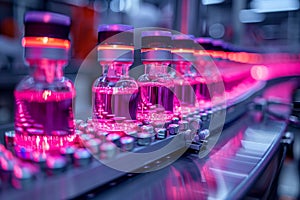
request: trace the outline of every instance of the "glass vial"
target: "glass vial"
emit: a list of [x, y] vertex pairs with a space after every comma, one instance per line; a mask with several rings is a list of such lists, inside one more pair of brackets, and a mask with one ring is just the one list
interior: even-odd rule
[[129, 76], [129, 68], [133, 63], [134, 60], [133, 55], [134, 50], [133, 41], [133, 28], [132, 26], [117, 24], [113, 24], [111, 25], [100, 25], [98, 28], [98, 44], [97, 48], [98, 56], [98, 60], [102, 68], [102, 76], [100, 77], [94, 82], [92, 90], [93, 96], [92, 100], [93, 108], [93, 118], [101, 129], [109, 132], [122, 131], [131, 131], [128, 124], [126, 122], [136, 119], [138, 85], [134, 79]]
[[200, 84], [199, 81], [200, 72], [193, 66], [195, 59], [194, 54], [195, 44], [191, 36], [182, 34], [173, 35], [172, 40], [172, 57], [173, 55], [172, 64], [173, 69], [170, 73], [174, 80], [175, 87], [175, 91], [174, 104], [176, 112], [182, 115], [188, 114], [197, 110], [198, 105], [195, 91], [196, 92]]
[[75, 136], [74, 131], [74, 117], [72, 104], [75, 96], [75, 91], [73, 83], [64, 76], [63, 70], [64, 66], [68, 64], [70, 42], [68, 37], [70, 29], [70, 18], [64, 15], [48, 12], [38, 12], [32, 11], [26, 13], [24, 22], [25, 26], [25, 33], [22, 42], [25, 52], [25, 60], [29, 65], [32, 73], [18, 84], [14, 92], [16, 105], [15, 114], [16, 152], [25, 152], [32, 151], [51, 152], [56, 151], [65, 146], [72, 144]]
[[168, 66], [171, 62], [172, 58], [171, 54], [172, 36], [170, 32], [166, 31], [145, 31], [141, 33], [142, 46], [141, 53], [142, 61], [145, 67], [145, 74], [144, 74], [138, 78], [139, 90], [138, 109], [137, 114], [137, 118], [143, 122], [151, 123], [154, 122], [165, 122], [171, 120], [174, 114], [174, 106], [173, 102], [174, 94], [174, 83], [171, 76], [168, 73]]

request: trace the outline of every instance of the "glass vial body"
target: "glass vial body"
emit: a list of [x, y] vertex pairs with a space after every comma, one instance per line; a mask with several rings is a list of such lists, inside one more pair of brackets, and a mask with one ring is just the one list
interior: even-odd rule
[[64, 146], [72, 145], [75, 138], [73, 104], [73, 100], [75, 96], [75, 91], [73, 83], [63, 75], [63, 68], [68, 62], [70, 43], [68, 37], [70, 25], [70, 18], [61, 14], [46, 12], [38, 12], [32, 11], [25, 14], [25, 33], [22, 42], [25, 51], [25, 60], [29, 65], [31, 70], [31, 74], [20, 82], [17, 86], [14, 93], [15, 97], [15, 130], [16, 134], [15, 139], [16, 145], [15, 149], [22, 157], [24, 152], [28, 152], [37, 151], [45, 153], [50, 153], [59, 151]]
[[34, 68], [33, 74], [20, 82], [15, 90], [15, 103], [16, 101], [15, 118], [16, 144], [22, 148], [43, 151], [54, 151], [59, 149], [62, 147], [72, 144], [74, 136], [74, 117], [72, 104], [75, 96], [75, 90], [72, 82], [63, 76], [63, 62], [47, 60], [39, 60]]
[[128, 76], [128, 70], [132, 63], [130, 62], [117, 62], [107, 63], [100, 62], [103, 67], [103, 75], [94, 82], [92, 91], [93, 93], [93, 119], [109, 119], [112, 114], [115, 117], [121, 117], [125, 120], [136, 119], [136, 99], [138, 90], [138, 86], [135, 80]]
[[200, 83], [199, 80], [200, 76], [200, 72], [199, 68], [194, 66], [195, 64], [195, 58], [194, 54], [196, 45], [193, 39], [193, 35], [176, 34], [178, 35], [173, 35], [172, 40], [173, 44], [172, 53], [173, 58], [172, 61], [172, 66], [174, 71], [171, 71], [172, 77], [174, 78], [175, 86], [175, 93], [176, 97], [174, 99], [174, 105], [177, 113], [179, 113], [182, 115], [186, 115], [197, 110], [198, 110], [199, 104], [196, 97], [196, 93], [198, 92]]
[[102, 68], [102, 76], [95, 80], [92, 90], [92, 104], [93, 112], [92, 117], [99, 129], [109, 132], [121, 132], [132, 131], [132, 123], [131, 125], [132, 120], [136, 120], [138, 85], [134, 79], [129, 76], [129, 68], [133, 63], [133, 27], [131, 26], [116, 24], [110, 25], [100, 25], [98, 28], [98, 60]]
[[169, 121], [173, 118], [174, 114], [174, 83], [172, 78], [168, 72], [168, 66], [172, 61], [170, 49], [171, 45], [171, 33], [166, 31], [146, 31], [142, 33], [142, 61], [145, 67], [145, 74], [144, 74], [138, 78], [139, 90], [138, 108], [137, 113], [137, 117], [140, 121], [149, 123], [158, 122], [164, 122]]
[[[185, 61], [179, 62], [181, 61], [173, 63], [174, 70], [175, 69], [176, 70], [172, 76], [174, 77], [175, 93], [176, 97], [174, 99], [174, 104], [176, 112], [182, 114], [186, 114], [192, 112], [196, 110], [198, 104], [196, 96], [196, 91], [198, 90], [199, 84], [199, 80], [197, 76], [193, 73], [191, 71], [191, 63]], [[184, 71], [180, 71], [184, 69], [186, 70]]]
[[158, 121], [167, 121], [172, 119], [174, 110], [173, 100], [174, 96], [174, 83], [167, 71], [168, 66], [170, 62], [144, 62], [145, 68], [146, 73], [138, 78], [139, 90], [138, 109], [137, 118], [141, 121], [151, 122]]

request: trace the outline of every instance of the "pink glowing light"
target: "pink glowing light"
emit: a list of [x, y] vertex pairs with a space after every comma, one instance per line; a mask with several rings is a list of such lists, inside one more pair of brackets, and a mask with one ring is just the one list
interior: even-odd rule
[[47, 14], [45, 15], [44, 16], [43, 20], [46, 24], [47, 23], [50, 21], [51, 17], [51, 15]]
[[251, 69], [251, 75], [253, 79], [258, 80], [265, 80], [267, 79], [269, 75], [269, 71], [267, 67], [263, 65], [254, 65]]
[[172, 49], [171, 52], [174, 53], [194, 53], [194, 50], [192, 49], [185, 49], [180, 48], [176, 49]]
[[134, 49], [134, 47], [133, 46], [123, 45], [102, 45], [102, 44], [97, 47], [98, 52], [100, 50], [109, 50], [113, 49], [124, 50], [129, 50], [133, 51]]
[[68, 40], [54, 38], [44, 37], [24, 37], [22, 40], [22, 46], [25, 47], [41, 47], [56, 48], [60, 48], [69, 49], [70, 47], [70, 41]]

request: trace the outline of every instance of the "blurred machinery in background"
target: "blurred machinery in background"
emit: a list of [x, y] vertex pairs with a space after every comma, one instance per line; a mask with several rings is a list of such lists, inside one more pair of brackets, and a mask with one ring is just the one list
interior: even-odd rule
[[[294, 139], [299, 137], [300, 118], [299, 111], [300, 12], [298, 0], [286, 0], [285, 4], [278, 0], [75, 0], [18, 1], [0, 0], [0, 128], [2, 134], [0, 138], [0, 198], [11, 198], [86, 199], [96, 197], [100, 198], [201, 199], [231, 199], [246, 198], [269, 199], [279, 196], [292, 195], [297, 196], [297, 183], [293, 193], [285, 191], [281, 181], [286, 179], [295, 180], [295, 174], [279, 175], [287, 157], [296, 158], [300, 157], [293, 149]], [[14, 103], [14, 90], [18, 82], [28, 74], [31, 69], [23, 63], [22, 36], [26, 62], [33, 63], [29, 48], [37, 48], [37, 41], [27, 37], [28, 29], [24, 36], [24, 13], [30, 10], [51, 11], [69, 16], [73, 22], [70, 31], [71, 50], [69, 63], [64, 70], [65, 76], [76, 83], [76, 118], [73, 122], [73, 112], [69, 112], [74, 94], [57, 96], [53, 105], [66, 108], [69, 115], [63, 120], [51, 119], [51, 127], [45, 128], [50, 117], [39, 117], [33, 113], [44, 108], [52, 93], [60, 93], [73, 87], [69, 81], [56, 84], [37, 85], [37, 92], [43, 87], [47, 92], [39, 93], [39, 98], [33, 95], [21, 95], [32, 83], [29, 79], [17, 87], [15, 94], [17, 107]], [[57, 49], [57, 43], [37, 37], [38, 45], [52, 45]], [[63, 73], [60, 66], [58, 70], [47, 70], [45, 77], [51, 78], [51, 72], [61, 77]], [[131, 155], [157, 151], [155, 156], [137, 158]], [[52, 65], [43, 61], [44, 57], [39, 57], [39, 70]], [[26, 103], [34, 101], [34, 96], [37, 100], [36, 105], [44, 104], [37, 109], [35, 105], [26, 107]], [[66, 131], [54, 131], [60, 126], [68, 128], [69, 134], [64, 136]], [[67, 56], [59, 53], [52, 55], [64, 56], [63, 63], [55, 62], [65, 65]], [[67, 51], [70, 45], [68, 38], [64, 36]], [[123, 102], [128, 102], [129, 110], [121, 106]], [[59, 115], [50, 108], [52, 117]], [[116, 37], [117, 33], [126, 33], [123, 37]], [[109, 108], [108, 104], [114, 104], [115, 111]], [[68, 96], [69, 102], [59, 102]], [[140, 175], [134, 172], [150, 172]], [[12, 132], [14, 119], [16, 129]], [[31, 26], [25, 18], [25, 25]], [[118, 58], [120, 52], [126, 54]], [[147, 29], [143, 27], [160, 27]], [[34, 73], [40, 76], [44, 73]]]

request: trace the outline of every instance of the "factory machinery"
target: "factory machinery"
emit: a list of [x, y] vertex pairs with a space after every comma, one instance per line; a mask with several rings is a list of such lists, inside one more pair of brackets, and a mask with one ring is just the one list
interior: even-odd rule
[[[222, 41], [205, 38], [194, 38], [190, 35], [176, 34], [160, 29], [140, 30], [141, 51], [135, 51], [133, 38], [137, 37], [133, 27], [125, 25], [101, 25], [98, 29], [97, 57], [103, 75], [95, 81], [92, 88], [93, 97], [92, 116], [87, 119], [74, 119], [72, 104], [76, 93], [72, 82], [63, 77], [63, 67], [67, 64], [70, 42], [68, 38], [70, 21], [68, 17], [53, 13], [35, 12], [28, 12], [25, 18], [25, 31], [22, 44], [24, 48], [26, 62], [35, 69], [32, 76], [22, 81], [15, 90], [16, 108], [15, 125], [2, 130], [0, 150], [0, 199], [72, 199], [104, 198], [153, 199], [215, 199], [270, 198], [276, 195], [276, 186], [281, 166], [293, 142], [293, 135], [289, 130], [289, 125], [298, 126], [298, 100], [296, 95], [298, 84], [296, 76], [300, 73], [298, 67], [299, 55], [252, 52], [238, 48]], [[145, 73], [137, 79], [131, 78], [128, 73], [135, 57], [136, 52], [140, 52], [142, 62], [145, 67]], [[285, 102], [281, 99], [292, 99]]]

